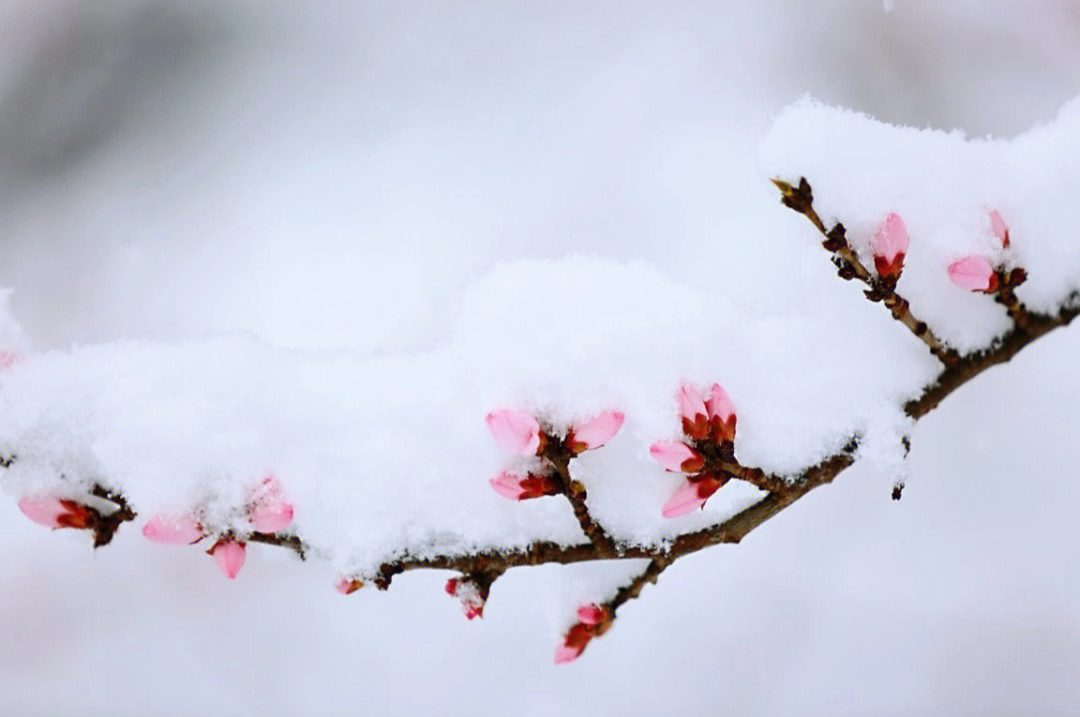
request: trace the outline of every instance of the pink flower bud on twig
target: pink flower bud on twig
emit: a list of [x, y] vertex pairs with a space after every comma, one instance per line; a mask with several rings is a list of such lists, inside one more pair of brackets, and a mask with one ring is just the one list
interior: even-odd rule
[[504, 409], [487, 414], [486, 419], [487, 425], [500, 448], [506, 452], [519, 455], [536, 455], [543, 450], [543, 434], [536, 418], [527, 412], [518, 410]]
[[219, 570], [229, 579], [235, 579], [244, 564], [246, 549], [245, 543], [237, 541], [231, 538], [223, 538], [218, 540], [208, 552], [213, 558]]
[[730, 442], [734, 440], [737, 419], [734, 407], [728, 395], [719, 384], [713, 384], [706, 405], [712, 430], [712, 439], [718, 443]]
[[192, 544], [204, 538], [204, 532], [196, 519], [190, 514], [175, 515], [162, 513], [155, 516], [145, 524], [142, 530], [143, 536], [154, 542], [163, 544], [182, 545]]
[[342, 576], [335, 584], [335, 590], [344, 595], [348, 595], [362, 588], [364, 584], [361, 580]]
[[564, 664], [576, 660], [583, 652], [589, 642], [595, 636], [595, 626], [583, 623], [577, 623], [564, 635], [562, 643], [556, 649], [554, 657], [555, 664]]
[[677, 395], [683, 433], [688, 437], [695, 440], [703, 440], [709, 436], [709, 420], [705, 403], [700, 394], [692, 385], [684, 382], [680, 386]]
[[578, 454], [584, 451], [601, 447], [614, 437], [623, 424], [625, 416], [622, 412], [609, 410], [601, 413], [578, 425], [571, 427], [567, 437], [566, 444], [572, 453]]
[[577, 615], [579, 622], [588, 625], [596, 625], [602, 623], [609, 618], [609, 613], [606, 607], [600, 606], [592, 602], [591, 604], [583, 605], [577, 609]]
[[292, 523], [294, 516], [294, 509], [292, 504], [284, 500], [281, 484], [275, 476], [269, 475], [253, 490], [248, 502], [248, 514], [249, 522], [255, 531], [263, 533], [274, 533], [285, 529]]
[[506, 471], [502, 471], [494, 478], [488, 481], [495, 491], [507, 499], [518, 501], [532, 499], [550, 495], [557, 495], [560, 491], [555, 482], [549, 476], [529, 474], [524, 478], [516, 474]]
[[444, 588], [448, 595], [456, 597], [461, 601], [462, 611], [466, 618], [471, 621], [476, 618], [482, 618], [485, 601], [480, 589], [475, 583], [468, 579], [450, 578]]
[[711, 475], [705, 474], [687, 479], [672, 495], [662, 509], [662, 515], [666, 518], [673, 518], [685, 515], [697, 508], [703, 508], [707, 500], [721, 487], [727, 482], [727, 478], [717, 478]]
[[884, 279], [898, 279], [901, 274], [909, 242], [907, 230], [902, 218], [897, 213], [889, 213], [873, 238], [872, 247], [876, 269], [879, 276]]
[[989, 216], [992, 230], [996, 237], [1001, 241], [1003, 248], [1009, 248], [1010, 244], [1010, 240], [1009, 229], [1000, 215], [997, 210], [989, 210]]
[[55, 529], [63, 528], [86, 529], [92, 527], [95, 521], [95, 514], [91, 509], [73, 500], [49, 496], [25, 497], [18, 501], [18, 507], [30, 520], [41, 525]]
[[672, 472], [695, 473], [703, 467], [704, 461], [700, 453], [684, 443], [675, 441], [659, 441], [650, 446], [650, 455], [667, 470]]
[[950, 280], [958, 287], [972, 291], [991, 293], [998, 288], [999, 281], [993, 266], [985, 257], [972, 255], [966, 256], [951, 263], [947, 269]]

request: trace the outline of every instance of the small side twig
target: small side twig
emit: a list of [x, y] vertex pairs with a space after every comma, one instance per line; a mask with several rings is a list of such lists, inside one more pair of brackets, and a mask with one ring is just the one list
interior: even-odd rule
[[597, 548], [602, 556], [617, 557], [617, 552], [614, 542], [602, 527], [591, 515], [586, 504], [587, 494], [584, 485], [571, 477], [569, 468], [570, 452], [561, 441], [551, 440], [544, 449], [544, 456], [550, 463], [555, 472], [555, 477], [571, 506], [576, 519], [586, 536]]
[[961, 355], [948, 347], [931, 331], [926, 323], [918, 318], [911, 312], [909, 302], [895, 291], [895, 281], [884, 281], [865, 267], [847, 241], [845, 226], [838, 222], [828, 229], [813, 207], [813, 193], [810, 185], [803, 176], [797, 186], [779, 179], [772, 179], [775, 186], [781, 191], [783, 204], [808, 218], [824, 237], [823, 247], [832, 253], [840, 277], [846, 280], [857, 279], [869, 288], [864, 292], [869, 300], [882, 303], [888, 308], [892, 316], [928, 347], [932, 354], [948, 367], [959, 363]]

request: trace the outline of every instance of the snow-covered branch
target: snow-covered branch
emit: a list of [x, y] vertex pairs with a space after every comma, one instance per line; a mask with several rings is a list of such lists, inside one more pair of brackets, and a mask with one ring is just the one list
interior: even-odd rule
[[[897, 165], [842, 156], [852, 126], [868, 135], [861, 146], [875, 148], [924, 141], [846, 114], [804, 104], [781, 118], [764, 154], [782, 158], [774, 182], [785, 205], [809, 219], [842, 278], [861, 282], [867, 299], [884, 305], [918, 352], [893, 344], [880, 354], [891, 368], [872, 365], [852, 380], [862, 356], [836, 368], [835, 335], [807, 339], [803, 356], [828, 356], [829, 374], [761, 379], [769, 355], [801, 324], [770, 322], [736, 308], [715, 335], [694, 319], [677, 324], [667, 343], [654, 337], [684, 309], [700, 303], [679, 292], [663, 312], [641, 320], [670, 286], [645, 274], [588, 263], [502, 276], [470, 308], [521, 342], [506, 350], [466, 321], [450, 349], [413, 361], [357, 363], [348, 358], [273, 354], [243, 341], [218, 340], [180, 348], [125, 344], [5, 361], [0, 447], [6, 454], [4, 482], [28, 517], [45, 526], [89, 531], [96, 547], [108, 544], [123, 524], [143, 517], [142, 535], [159, 543], [205, 546], [224, 575], [236, 578], [251, 542], [327, 559], [338, 574], [337, 590], [347, 595], [369, 582], [384, 590], [404, 571], [434, 569], [458, 572], [445, 586], [469, 618], [481, 617], [497, 578], [517, 566], [645, 559], [640, 571], [599, 599], [581, 604], [557, 647], [556, 662], [571, 661], [611, 626], [619, 609], [679, 558], [721, 543], [734, 543], [865, 456], [887, 465], [902, 462], [911, 426], [956, 389], [1077, 316], [1078, 251], [1058, 237], [1042, 245], [1028, 239], [1038, 211], [1055, 199], [1028, 187], [1038, 206], [999, 211], [1002, 193], [979, 201], [967, 196], [955, 220], [939, 186], [924, 207], [910, 198], [914, 179], [867, 195], [865, 168]], [[551, 371], [542, 352], [557, 335], [567, 356], [565, 372]], [[813, 127], [822, 138], [809, 157], [794, 127]], [[882, 344], [898, 328], [883, 316], [875, 341]], [[724, 355], [724, 365], [686, 358], [693, 351]], [[632, 376], [615, 389], [604, 377], [616, 368]], [[959, 230], [978, 226], [978, 239], [955, 240]], [[820, 170], [828, 191], [807, 180]], [[1080, 108], [1060, 123], [1080, 125]], [[811, 360], [786, 371], [819, 370]], [[566, 280], [576, 269], [584, 281]]]

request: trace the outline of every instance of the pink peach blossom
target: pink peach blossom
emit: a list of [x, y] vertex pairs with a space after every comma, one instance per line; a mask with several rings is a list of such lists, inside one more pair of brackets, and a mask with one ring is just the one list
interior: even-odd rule
[[601, 623], [608, 619], [608, 610], [604, 607], [592, 603], [592, 604], [583, 605], [578, 608], [576, 613], [579, 621], [584, 624], [589, 625], [596, 625]]
[[625, 416], [622, 412], [609, 410], [601, 413], [576, 426], [572, 427], [567, 437], [567, 444], [573, 453], [579, 453], [583, 451], [598, 448], [607, 443], [620, 429], [623, 424]]
[[199, 541], [204, 535], [202, 528], [193, 516], [189, 514], [174, 515], [162, 513], [155, 516], [144, 525], [142, 531], [144, 537], [156, 543], [177, 545], [192, 544]]
[[94, 513], [87, 507], [72, 500], [53, 496], [22, 497], [18, 502], [18, 507], [30, 520], [41, 525], [55, 529], [64, 528], [85, 529], [92, 526], [95, 518]]
[[902, 218], [897, 213], [889, 213], [873, 238], [872, 246], [877, 274], [883, 278], [899, 278], [901, 273], [909, 242], [907, 230]]
[[714, 383], [710, 391], [709, 397], [705, 404], [708, 412], [712, 433], [713, 440], [718, 443], [734, 441], [737, 418], [734, 407], [728, 395], [720, 385]]
[[536, 418], [527, 412], [518, 410], [504, 409], [487, 414], [486, 419], [487, 425], [500, 448], [509, 453], [521, 455], [537, 455], [542, 448], [542, 431]]
[[950, 280], [959, 287], [972, 291], [992, 292], [998, 287], [998, 279], [993, 267], [987, 259], [981, 256], [970, 255], [952, 262], [947, 269]]
[[294, 516], [294, 507], [288, 502], [279, 502], [254, 507], [249, 514], [249, 521], [254, 530], [263, 533], [274, 533], [284, 529], [291, 524]]
[[245, 559], [246, 548], [245, 543], [229, 538], [221, 538], [208, 552], [213, 558], [220, 571], [229, 579], [235, 579], [243, 566]]
[[650, 455], [668, 471], [675, 472], [693, 473], [699, 471], [703, 466], [704, 462], [700, 453], [684, 443], [675, 441], [659, 441], [650, 446]]
[[1010, 238], [1008, 226], [1007, 226], [997, 210], [989, 210], [989, 216], [992, 230], [996, 237], [1001, 241], [1003, 248], [1009, 248], [1010, 244]]
[[693, 480], [687, 479], [672, 495], [662, 509], [662, 515], [666, 518], [673, 518], [685, 515], [697, 508], [703, 507], [707, 500], [727, 481], [710, 476], [703, 476]]
[[709, 424], [706, 406], [699, 392], [690, 384], [683, 382], [680, 386], [677, 395], [681, 419], [682, 429], [685, 435], [693, 439], [700, 440], [707, 438], [709, 434]]
[[557, 646], [554, 657], [554, 664], [565, 664], [576, 660], [583, 653], [583, 648], [572, 647], [562, 644]]
[[505, 498], [516, 501], [532, 499], [548, 495], [555, 495], [559, 493], [559, 488], [549, 476], [529, 474], [524, 478], [516, 474], [506, 471], [502, 471], [494, 478], [489, 481], [493, 489]]
[[294, 510], [293, 505], [285, 500], [282, 485], [275, 475], [268, 475], [251, 491], [248, 501], [248, 516], [249, 522], [255, 531], [263, 533], [274, 533], [284, 529], [290, 525], [294, 517]]
[[335, 583], [335, 590], [344, 595], [350, 594], [362, 588], [363, 586], [363, 581], [356, 579], [343, 576]]
[[568, 632], [564, 635], [562, 643], [556, 648], [554, 659], [555, 664], [565, 664], [578, 658], [583, 652], [589, 642], [596, 634], [596, 626], [578, 622], [573, 625]]

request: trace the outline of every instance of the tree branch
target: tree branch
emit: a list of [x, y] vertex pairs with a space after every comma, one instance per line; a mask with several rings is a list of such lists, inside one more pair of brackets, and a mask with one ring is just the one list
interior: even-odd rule
[[[739, 464], [730, 445], [718, 447], [707, 442], [696, 445], [711, 470], [752, 484], [768, 493], [762, 499], [714, 526], [683, 534], [661, 545], [640, 545], [614, 540], [587, 511], [585, 487], [570, 477], [569, 463], [574, 454], [557, 438], [543, 451], [589, 542], [567, 546], [540, 540], [524, 547], [418, 556], [407, 551], [380, 566], [374, 581], [380, 589], [388, 588], [394, 576], [410, 570], [443, 569], [458, 571], [479, 586], [485, 599], [493, 581], [508, 569], [552, 563], [564, 564], [613, 559], [649, 559], [646, 569], [621, 588], [605, 605], [610, 617], [590, 627], [589, 638], [603, 634], [618, 608], [639, 595], [645, 584], [653, 583], [664, 570], [681, 557], [721, 543], [736, 543], [811, 491], [832, 482], [836, 476], [854, 463], [858, 437], [854, 435], [841, 449], [793, 477], [774, 476]], [[843, 278], [857, 278], [869, 287], [867, 297], [885, 303], [896, 320], [927, 345], [945, 366], [934, 382], [903, 406], [906, 414], [916, 421], [937, 407], [948, 395], [989, 368], [1007, 362], [1029, 344], [1057, 328], [1068, 325], [1080, 312], [1080, 295], [1074, 294], [1054, 315], [1031, 314], [1017, 299], [1012, 289], [1023, 280], [1022, 269], [1003, 277], [993, 300], [1004, 305], [1014, 327], [987, 349], [961, 357], [946, 346], [910, 312], [907, 301], [896, 293], [892, 285], [869, 273], [848, 245], [842, 223], [827, 229], [813, 207], [813, 195], [808, 182], [802, 178], [797, 188], [780, 180], [773, 180], [783, 194], [783, 203], [807, 217], [826, 238], [825, 248], [831, 252]], [[123, 496], [96, 483], [90, 494], [115, 504], [118, 509], [106, 515], [95, 510], [96, 519], [92, 526], [95, 548], [109, 543], [121, 524], [135, 519], [136, 514]], [[312, 549], [298, 535], [254, 532], [245, 540], [292, 550], [303, 559]], [[0, 459], [0, 466], [8, 467], [16, 458]], [[900, 485], [894, 488], [893, 498], [898, 497]]]

